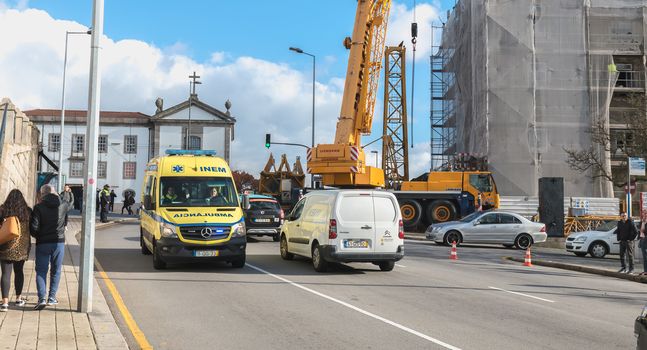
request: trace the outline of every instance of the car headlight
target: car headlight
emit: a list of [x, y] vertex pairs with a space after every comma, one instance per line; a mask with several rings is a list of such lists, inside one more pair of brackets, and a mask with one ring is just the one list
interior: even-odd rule
[[160, 226], [160, 232], [162, 237], [167, 238], [175, 238], [179, 237], [177, 235], [176, 226], [169, 223], [162, 222]]
[[581, 236], [577, 237], [574, 241], [575, 242], [582, 243], [586, 241], [587, 240], [587, 236]]
[[240, 222], [238, 223], [233, 225], [231, 229], [231, 236], [232, 238], [237, 237], [245, 237], [246, 235], [246, 229], [245, 224], [244, 222]]

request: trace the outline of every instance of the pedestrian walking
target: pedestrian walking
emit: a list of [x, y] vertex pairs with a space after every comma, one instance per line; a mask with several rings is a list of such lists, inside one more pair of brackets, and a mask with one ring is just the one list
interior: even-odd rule
[[[48, 305], [58, 305], [56, 296], [60, 279], [65, 247], [65, 230], [64, 225], [65, 215], [71, 208], [70, 203], [60, 198], [53, 186], [48, 184], [40, 188], [41, 201], [34, 206], [30, 221], [30, 233], [36, 240], [36, 256], [35, 263], [38, 303], [34, 309], [41, 310]], [[47, 292], [46, 283], [48, 271], [50, 271], [50, 277], [49, 292]]]
[[109, 202], [109, 211], [112, 212], [114, 211], [114, 203], [115, 199], [117, 196], [113, 189], [112, 191], [111, 189], [109, 196], [110, 201]]
[[[64, 192], [60, 195], [61, 199], [69, 203], [71, 207], [72, 208], [73, 208], [74, 202], [74, 195], [71, 190], [70, 186], [66, 184], [64, 187]], [[65, 219], [65, 228], [67, 228], [68, 224], [68, 215], [66, 212]]]
[[106, 184], [103, 188], [99, 194], [100, 206], [100, 220], [103, 224], [108, 222], [107, 216], [109, 208], [110, 198], [110, 188], [108, 184]]
[[647, 212], [643, 212], [641, 216], [641, 221], [640, 236], [638, 245], [641, 251], [642, 258], [643, 262], [643, 272], [639, 275], [647, 275], [647, 240], [646, 236], [647, 216]]
[[24, 284], [24, 275], [23, 268], [26, 260], [28, 260], [31, 245], [31, 241], [29, 233], [29, 223], [32, 210], [27, 204], [21, 191], [17, 189], [13, 189], [8, 195], [5, 201], [0, 207], [0, 217], [2, 221], [9, 216], [17, 216], [20, 227], [20, 236], [11, 240], [0, 246], [1, 290], [2, 298], [2, 302], [0, 306], [0, 311], [4, 312], [8, 311], [9, 303], [9, 296], [12, 270], [14, 275], [15, 301], [15, 305], [20, 307], [25, 305], [25, 299], [21, 298]]
[[133, 215], [132, 206], [135, 202], [133, 194], [128, 191], [125, 193], [125, 197], [123, 202], [122, 213], [121, 211], [122, 215], [125, 209], [129, 215]]
[[620, 214], [622, 220], [618, 221], [616, 232], [617, 240], [620, 245], [620, 253], [621, 269], [617, 272], [624, 273], [622, 272], [632, 273], [634, 268], [634, 241], [638, 235], [638, 230], [632, 220], [624, 212]]

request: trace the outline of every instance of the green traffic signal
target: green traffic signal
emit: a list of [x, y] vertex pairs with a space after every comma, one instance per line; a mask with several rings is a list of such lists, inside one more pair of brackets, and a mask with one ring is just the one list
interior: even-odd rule
[[265, 147], [269, 149], [271, 144], [271, 134], [266, 134]]

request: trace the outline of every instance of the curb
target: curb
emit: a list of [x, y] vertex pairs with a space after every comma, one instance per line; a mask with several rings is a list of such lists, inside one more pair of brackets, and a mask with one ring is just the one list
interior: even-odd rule
[[405, 234], [405, 240], [421, 241], [425, 241], [432, 242], [428, 240], [425, 237], [409, 236]]
[[[627, 280], [639, 283], [647, 283], [647, 276], [642, 276], [617, 272], [604, 269], [590, 267], [579, 265], [569, 264], [550, 261], [540, 260], [533, 259], [532, 263], [535, 265], [550, 267], [593, 274]], [[513, 257], [504, 257], [503, 259], [511, 261], [524, 263], [524, 259]]]

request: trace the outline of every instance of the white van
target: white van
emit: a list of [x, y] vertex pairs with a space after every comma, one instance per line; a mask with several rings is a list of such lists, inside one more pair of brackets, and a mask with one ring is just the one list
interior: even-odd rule
[[396, 197], [390, 192], [375, 190], [323, 190], [309, 193], [300, 200], [287, 217], [282, 229], [280, 244], [281, 257], [286, 260], [291, 260], [296, 255], [311, 258], [315, 270], [321, 272], [326, 270], [328, 262], [370, 262], [379, 266], [382, 271], [391, 271], [396, 262], [404, 257], [404, 234], [402, 218]]

